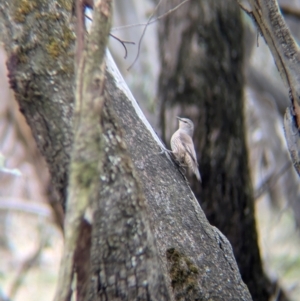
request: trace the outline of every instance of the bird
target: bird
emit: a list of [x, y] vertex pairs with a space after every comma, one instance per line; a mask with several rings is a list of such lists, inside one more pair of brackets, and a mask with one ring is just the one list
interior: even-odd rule
[[179, 127], [177, 131], [172, 135], [170, 142], [172, 152], [180, 164], [187, 167], [191, 171], [195, 174], [197, 179], [201, 182], [201, 177], [199, 172], [197, 159], [194, 145], [192, 137], [193, 137], [194, 128], [194, 124], [190, 119], [186, 118], [176, 117], [179, 121]]

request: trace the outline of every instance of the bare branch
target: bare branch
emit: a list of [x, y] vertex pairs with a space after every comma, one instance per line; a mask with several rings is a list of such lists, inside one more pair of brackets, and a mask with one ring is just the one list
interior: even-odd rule
[[155, 13], [159, 7], [162, 1], [163, 0], [160, 0], [156, 6], [154, 10], [148, 20], [147, 24], [145, 26], [139, 41], [138, 46], [138, 51], [135, 59], [132, 64], [131, 64], [127, 70], [129, 71], [133, 66], [137, 60], [139, 56], [140, 52], [141, 43], [146, 31], [147, 27], [149, 23], [153, 17]]
[[[286, 139], [289, 151], [295, 168], [300, 176], [300, 164], [299, 151], [300, 139], [299, 135], [300, 125], [300, 107], [299, 103], [300, 97], [300, 49], [287, 26], [279, 8], [278, 4], [276, 0], [248, 0], [251, 6], [251, 11], [247, 11], [251, 16], [259, 29], [270, 49], [282, 79], [288, 89], [292, 107], [287, 109], [284, 122]], [[236, 1], [241, 5], [240, 0]]]
[[[127, 56], [128, 52], [127, 53], [127, 48], [125, 44], [130, 44], [135, 45], [135, 42], [129, 41], [125, 41], [121, 39], [110, 33], [109, 35], [121, 43], [124, 48], [125, 52], [124, 60], [125, 58], [126, 60]], [[84, 16], [91, 21], [92, 21], [92, 18], [86, 15]]]
[[280, 8], [281, 12], [285, 15], [292, 16], [300, 19], [300, 10], [298, 9], [295, 8], [297, 7], [292, 7], [288, 5], [282, 4], [281, 3]]
[[155, 12], [156, 12], [160, 5], [162, 1], [163, 0], [160, 0], [153, 12], [149, 18], [147, 23], [146, 23], [143, 31], [138, 44], [138, 51], [135, 59], [132, 64], [131, 64], [127, 70], [129, 71], [133, 66], [137, 60], [139, 56], [140, 52], [141, 44], [147, 28], [149, 24], [156, 22], [158, 20], [163, 18], [177, 10], [177, 9], [189, 0], [185, 0], [175, 7], [164, 14], [160, 16], [151, 22], [152, 19]]
[[[139, 41], [138, 48], [138, 52], [136, 57], [134, 61], [131, 65], [127, 70], [130, 70], [135, 63], [138, 58], [140, 51], [141, 43], [145, 33], [148, 25], [153, 24], [179, 9], [181, 6], [191, 0], [185, 0], [183, 1], [179, 4], [165, 13], [152, 20], [154, 14], [157, 10], [162, 0], [161, 0], [155, 8], [152, 14], [149, 18], [147, 23], [141, 23], [133, 24], [117, 27], [111, 29], [111, 31], [116, 31], [124, 29], [126, 29], [139, 26], [145, 26], [141, 37]], [[110, 37], [111, 36], [120, 42], [124, 48], [125, 52], [125, 54], [124, 58], [127, 58], [127, 49], [125, 44], [136, 44], [133, 42], [121, 40], [114, 35], [110, 33]], [[92, 18], [86, 15], [84, 16], [92, 22]]]
[[[112, 0], [103, 1], [99, 0], [94, 2], [94, 17], [90, 33], [84, 50], [78, 60], [80, 61], [77, 71], [77, 88], [75, 98], [74, 127], [74, 139], [70, 165], [69, 184], [68, 191], [69, 189], [65, 221], [65, 243], [60, 270], [58, 285], [55, 298], [56, 301], [68, 301], [71, 295], [71, 286], [73, 275], [73, 262], [76, 248], [80, 232], [80, 228], [84, 214], [88, 206], [90, 198], [95, 197], [94, 191], [97, 186], [101, 166], [101, 152], [99, 138], [101, 135], [101, 129], [99, 121], [104, 102], [103, 88], [104, 86], [104, 56], [111, 24], [111, 20]], [[85, 29], [80, 28], [81, 32]]]
[[170, 14], [174, 12], [178, 9], [184, 4], [191, 0], [185, 0], [179, 4], [165, 13], [159, 16], [153, 20], [149, 22], [149, 21], [146, 23], [139, 23], [127, 25], [116, 27], [112, 28], [111, 31], [117, 31], [126, 29], [141, 26], [145, 26], [156, 23], [158, 21], [164, 18]]
[[299, 176], [300, 176], [300, 163], [299, 142], [299, 135], [298, 130], [295, 123], [293, 113], [291, 109], [292, 108], [287, 108], [286, 111], [284, 118], [284, 125], [285, 135], [289, 152], [292, 160], [292, 162]]
[[300, 51], [298, 45], [292, 36], [281, 14], [276, 0], [249, 0], [251, 7], [251, 13], [254, 19], [270, 49], [274, 58], [277, 67], [284, 82], [289, 89], [292, 104], [296, 118], [297, 128], [300, 128], [300, 108], [299, 104], [300, 88]]
[[130, 44], [135, 45], [135, 43], [130, 41], [125, 41], [120, 39], [114, 35], [110, 33], [109, 35], [121, 43], [124, 48], [125, 52], [124, 60], [125, 59], [127, 58], [127, 48], [125, 44]]

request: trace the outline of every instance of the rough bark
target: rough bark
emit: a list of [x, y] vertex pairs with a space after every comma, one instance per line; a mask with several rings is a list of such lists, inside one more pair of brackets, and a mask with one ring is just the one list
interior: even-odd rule
[[[69, 171], [68, 201], [65, 222], [65, 245], [58, 286], [56, 300], [67, 300], [72, 278], [72, 267], [76, 246], [79, 242], [83, 217], [90, 204], [90, 211], [92, 211], [92, 231], [90, 257], [90, 273], [87, 286], [88, 292], [86, 296], [88, 300], [146, 300], [170, 300], [165, 280], [158, 260], [158, 256], [147, 213], [145, 199], [133, 168], [132, 162], [126, 150], [121, 131], [104, 87], [105, 83], [105, 68], [104, 57], [111, 21], [112, 0], [101, 1], [94, 1], [94, 14], [93, 23], [83, 52], [79, 50], [77, 74], [76, 102], [74, 116], [74, 142]], [[79, 283], [78, 288], [83, 285]]]
[[13, 0], [13, 1], [0, 1], [0, 26], [1, 38], [8, 54], [7, 68], [11, 87], [14, 91], [15, 96], [36, 140], [39, 149], [47, 161], [54, 185], [63, 203], [65, 202], [67, 183], [67, 171], [72, 140], [72, 115], [74, 99], [73, 93], [74, 85], [74, 54], [75, 38], [72, 14], [72, 1], [41, 1]]
[[300, 176], [300, 165], [299, 156], [294, 151], [299, 149], [299, 133], [291, 135], [293, 128], [297, 128], [299, 132], [300, 124], [300, 107], [299, 103], [300, 95], [300, 49], [287, 26], [281, 13], [276, 0], [269, 0], [265, 1], [259, 0], [249, 0], [250, 8], [246, 8], [241, 5], [246, 12], [252, 17], [269, 47], [274, 59], [279, 72], [284, 83], [289, 90], [289, 94], [291, 102], [291, 108], [288, 107], [285, 118], [285, 131], [287, 143], [295, 168]]
[[267, 43], [273, 56], [283, 81], [290, 90], [292, 103], [296, 115], [298, 128], [300, 124], [299, 100], [300, 92], [300, 49], [297, 43], [292, 36], [281, 14], [276, 0], [269, 0], [265, 1], [259, 0], [250, 0], [251, 10], [249, 13], [254, 19]]
[[156, 248], [151, 230], [144, 196], [138, 178], [135, 174], [131, 159], [128, 155], [123, 139], [122, 131], [113, 112], [109, 107], [112, 99], [108, 99], [102, 113], [102, 121], [104, 144], [103, 170], [100, 174], [99, 201], [94, 204], [93, 208], [94, 212], [92, 238], [93, 243], [91, 251], [91, 280], [88, 300], [135, 300], [170, 300], [163, 273], [159, 262]]
[[[160, 77], [158, 98], [159, 98], [162, 131], [165, 132], [166, 125], [174, 123], [175, 117], [173, 112], [182, 117], [189, 117], [194, 121], [195, 127], [194, 138], [198, 156], [203, 183], [201, 187], [195, 178], [191, 179], [193, 189], [209, 221], [223, 232], [232, 244], [242, 277], [249, 289], [254, 300], [267, 300], [275, 293], [276, 287], [272, 285], [264, 274], [258, 246], [254, 212], [254, 202], [249, 170], [244, 124], [243, 93], [243, 27], [238, 5], [232, 0], [210, 0], [208, 1], [190, 1], [180, 10], [164, 19], [160, 24], [159, 35], [162, 71]], [[160, 14], [177, 5], [179, 1], [173, 0], [161, 6]]]
[[[64, 243], [64, 249], [60, 269], [55, 299], [57, 301], [66, 301], [70, 299], [71, 284], [73, 279], [73, 274], [74, 260], [77, 247], [80, 243], [80, 235], [83, 229], [83, 223], [84, 215], [87, 210], [90, 203], [102, 202], [97, 193], [99, 182], [98, 178], [102, 171], [104, 147], [103, 138], [103, 128], [101, 125], [101, 114], [105, 103], [104, 86], [105, 65], [104, 61], [105, 51], [111, 26], [112, 14], [112, 1], [95, 1], [95, 16], [91, 31], [83, 48], [85, 29], [80, 21], [81, 28], [77, 27], [77, 49], [76, 88], [74, 117], [72, 130], [74, 135], [69, 171], [69, 180], [64, 232], [65, 232]], [[83, 19], [80, 13], [84, 10], [78, 6], [77, 13], [77, 21]], [[89, 263], [85, 266], [89, 267]]]
[[152, 221], [154, 233], [164, 274], [168, 275], [169, 281], [175, 300], [194, 300], [198, 298], [205, 300], [214, 299], [226, 300], [251, 299], [240, 277], [236, 272], [238, 271], [236, 264], [232, 257], [231, 248], [226, 238], [215, 228], [210, 226], [190, 189], [176, 167], [170, 161], [167, 156], [159, 154], [160, 148], [160, 142], [137, 105], [132, 98], [130, 91], [122, 84], [122, 78], [109, 58], [108, 63], [106, 88], [124, 133], [125, 140], [144, 189], [150, 216]]
[[[116, 68], [108, 56], [104, 92], [106, 100], [100, 120], [103, 131], [103, 173], [94, 175], [100, 180], [99, 202], [92, 204], [93, 219], [92, 226], [91, 269], [88, 300], [117, 299], [125, 300], [135, 295], [146, 296], [152, 289], [156, 291], [155, 300], [163, 300], [167, 294], [162, 282], [158, 284], [163, 274], [168, 282], [168, 289], [173, 293], [172, 300], [251, 300], [250, 294], [241, 279], [230, 245], [225, 237], [215, 228], [210, 226], [194, 196], [176, 167], [166, 155], [159, 154], [161, 143], [124, 84]], [[69, 75], [62, 72], [60, 68], [67, 59], [65, 49], [58, 47], [54, 64], [57, 70], [49, 63], [50, 74], [40, 72], [37, 63], [43, 61], [42, 70], [47, 70], [49, 52], [43, 50], [48, 41], [45, 36], [60, 32], [59, 24], [70, 25], [54, 18], [35, 19], [39, 13], [46, 14], [53, 11], [59, 15], [65, 13], [58, 11], [68, 1], [31, 2], [30, 10], [22, 11], [17, 23], [11, 21], [15, 13], [13, 4], [1, 0], [0, 5], [1, 20], [0, 24], [9, 58], [11, 82], [38, 144], [49, 165], [53, 179], [63, 197], [67, 186], [67, 172], [70, 146], [73, 139], [71, 122], [74, 79], [73, 72], [73, 64]], [[32, 32], [38, 40], [33, 48], [22, 52], [27, 63], [19, 63], [20, 56], [14, 49], [22, 48]], [[160, 267], [155, 264], [155, 249], [152, 244], [147, 217], [150, 218], [158, 252]], [[130, 163], [132, 159], [146, 199], [146, 206]], [[127, 157], [120, 132], [123, 132], [131, 159]], [[16, 41], [11, 33], [18, 29], [22, 39]], [[67, 6], [68, 10], [64, 20], [71, 20], [71, 7]], [[70, 45], [72, 53], [68, 55], [74, 59], [74, 47]], [[66, 119], [64, 112], [70, 112], [70, 116]], [[63, 140], [59, 134], [59, 130], [64, 133]], [[44, 39], [42, 33], [38, 34], [39, 29], [43, 29]], [[139, 282], [146, 278], [151, 282]], [[153, 262], [153, 269], [147, 268]], [[34, 29], [32, 24], [40, 25]], [[124, 244], [129, 248], [121, 249]], [[105, 235], [109, 235], [109, 239], [105, 240]], [[139, 249], [142, 253], [134, 253]], [[121, 269], [116, 268], [123, 264]], [[52, 32], [52, 28], [58, 29]]]

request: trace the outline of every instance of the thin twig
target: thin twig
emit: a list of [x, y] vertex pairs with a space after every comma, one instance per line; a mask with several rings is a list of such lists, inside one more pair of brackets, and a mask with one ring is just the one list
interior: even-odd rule
[[[124, 48], [125, 52], [124, 60], [125, 59], [127, 58], [127, 54], [128, 54], [127, 48], [125, 44], [128, 44], [135, 45], [135, 42], [130, 41], [126, 41], [121, 39], [110, 33], [109, 34], [110, 36], [120, 42]], [[85, 17], [91, 21], [92, 21], [92, 18], [85, 14]]]
[[140, 52], [141, 43], [144, 36], [149, 23], [159, 7], [162, 1], [163, 0], [160, 0], [156, 7], [155, 8], [153, 12], [149, 18], [147, 23], [144, 28], [138, 44], [138, 51], [136, 57], [133, 62], [129, 67], [127, 70], [128, 72], [131, 69], [137, 60], [139, 56]]
[[127, 25], [116, 27], [112, 28], [111, 31], [117, 31], [129, 28], [141, 26], [146, 26], [154, 23], [162, 19], [175, 11], [179, 8], [184, 4], [191, 0], [185, 0], [179, 4], [165, 13], [159, 16], [153, 20], [149, 22], [149, 21], [146, 23], [139, 23]]
[[112, 34], [110, 33], [109, 35], [121, 43], [124, 48], [125, 52], [124, 60], [125, 59], [127, 58], [127, 48], [125, 44], [130, 44], [135, 45], [135, 42], [127, 41], [122, 40], [118, 38]]
[[[134, 61], [129, 67], [127, 70], [129, 71], [138, 59], [140, 53], [141, 43], [146, 31], [148, 25], [152, 24], [162, 19], [172, 13], [178, 9], [184, 4], [191, 0], [185, 0], [183, 1], [179, 4], [165, 13], [159, 16], [153, 20], [152, 19], [155, 13], [160, 5], [162, 1], [163, 0], [160, 0], [153, 12], [146, 23], [140, 23], [128, 25], [117, 27], [111, 29], [111, 32], [114, 31], [130, 28], [140, 26], [145, 26], [138, 45], [138, 51], [136, 57]], [[125, 54], [124, 58], [127, 58], [127, 54], [128, 54], [127, 48], [125, 44], [131, 44], [135, 45], [135, 43], [133, 42], [128, 41], [124, 41], [118, 38], [112, 34], [110, 33], [109, 35], [117, 40], [121, 43], [124, 48], [125, 52]], [[92, 21], [92, 18], [85, 14], [85, 17], [91, 21]]]
[[93, 21], [93, 20], [90, 16], [89, 17], [86, 13], [85, 16], [88, 20], [89, 18], [89, 21]]

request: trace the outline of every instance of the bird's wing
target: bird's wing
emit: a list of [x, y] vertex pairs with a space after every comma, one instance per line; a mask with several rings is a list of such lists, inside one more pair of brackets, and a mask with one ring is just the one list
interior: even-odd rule
[[195, 163], [197, 167], [198, 165], [197, 159], [193, 142], [192, 138], [188, 135], [184, 133], [180, 133], [180, 139], [185, 149], [190, 156], [194, 163]]

